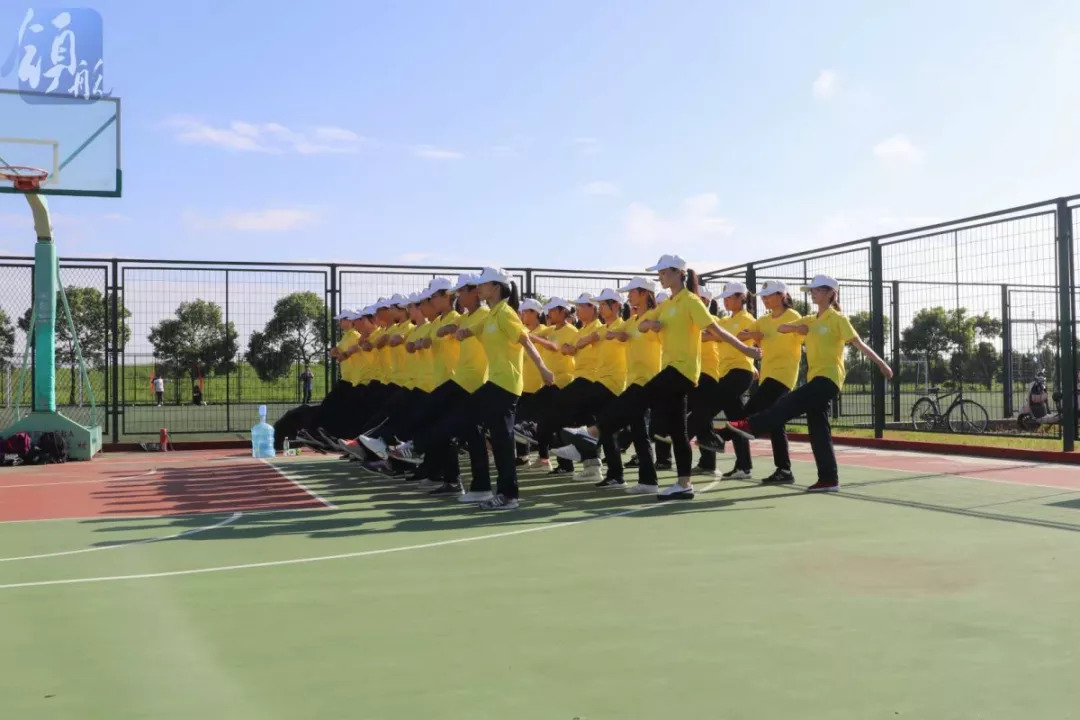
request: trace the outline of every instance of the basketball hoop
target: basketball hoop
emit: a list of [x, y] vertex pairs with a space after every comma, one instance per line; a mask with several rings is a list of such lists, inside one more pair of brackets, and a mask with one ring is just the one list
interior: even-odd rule
[[43, 169], [24, 166], [4, 166], [0, 168], [0, 177], [6, 180], [13, 181], [16, 190], [25, 191], [30, 191], [39, 189], [42, 182], [48, 178], [49, 172]]

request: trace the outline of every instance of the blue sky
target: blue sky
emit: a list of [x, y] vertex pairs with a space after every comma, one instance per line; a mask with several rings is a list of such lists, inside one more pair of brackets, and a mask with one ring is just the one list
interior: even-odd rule
[[[316, 2], [310, 7], [238, 1], [177, 3], [99, 2], [105, 32], [106, 82], [123, 100], [124, 198], [52, 200], [62, 254], [220, 260], [294, 260], [641, 269], [663, 252], [679, 252], [702, 270], [1080, 191], [1080, 4], [1073, 2], [912, 2], [901, 4], [834, 2]], [[0, 253], [29, 254], [33, 240], [21, 199], [0, 194]], [[0, 18], [0, 55], [13, 42], [24, 8], [8, 3]]]

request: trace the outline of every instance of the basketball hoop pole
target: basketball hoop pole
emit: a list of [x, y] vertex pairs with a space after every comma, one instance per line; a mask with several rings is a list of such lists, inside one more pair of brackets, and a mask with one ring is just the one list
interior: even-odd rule
[[33, 213], [37, 241], [35, 247], [34, 282], [34, 361], [35, 365], [33, 403], [33, 412], [56, 412], [55, 377], [55, 361], [56, 333], [55, 329], [58, 270], [56, 248], [53, 242], [51, 221], [45, 197], [37, 193], [26, 193], [25, 197]]

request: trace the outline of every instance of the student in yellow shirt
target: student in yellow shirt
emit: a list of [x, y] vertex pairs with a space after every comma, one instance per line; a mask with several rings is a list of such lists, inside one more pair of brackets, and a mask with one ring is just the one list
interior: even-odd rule
[[[599, 341], [604, 325], [599, 315], [600, 302], [589, 293], [582, 293], [574, 302], [581, 325], [574, 341], [561, 344], [561, 352], [575, 359], [575, 377], [569, 385], [557, 391], [556, 397], [547, 401], [539, 416], [536, 440], [539, 446], [540, 458], [549, 458], [549, 449], [553, 441], [558, 447], [563, 444], [558, 437], [559, 431], [565, 427], [592, 421], [598, 408], [611, 398], [611, 393], [599, 380]], [[590, 466], [574, 476], [573, 480], [598, 481], [599, 461], [595, 467]], [[559, 458], [558, 467], [552, 474], [565, 474], [573, 472], [574, 464], [565, 458]]]
[[[549, 409], [558, 405], [563, 393], [577, 378], [576, 355], [567, 349], [576, 346], [579, 330], [574, 323], [575, 306], [564, 298], [554, 297], [543, 307], [550, 328], [543, 336], [533, 335], [532, 339], [545, 362], [555, 375], [555, 384], [541, 390], [532, 409], [532, 426], [519, 426], [514, 429], [518, 441], [538, 446], [538, 458], [529, 466], [536, 468], [550, 468], [550, 437], [540, 433], [539, 426]], [[565, 474], [573, 471], [573, 463], [560, 459], [552, 474]]]
[[844, 354], [848, 342], [854, 344], [863, 355], [873, 362], [887, 379], [891, 379], [894, 371], [856, 333], [847, 317], [841, 314], [838, 282], [830, 276], [818, 275], [802, 291], [810, 293], [817, 310], [816, 315], [777, 327], [779, 333], [795, 333], [804, 336], [808, 368], [806, 384], [782, 397], [768, 409], [741, 420], [726, 423], [725, 430], [748, 439], [766, 434], [804, 413], [818, 474], [817, 482], [808, 488], [808, 492], [836, 492], [839, 488], [838, 471], [829, 422], [830, 407], [842, 389], [846, 373]]
[[[517, 288], [505, 271], [487, 266], [477, 278], [477, 288], [489, 311], [479, 320], [457, 330], [459, 342], [475, 339], [481, 342], [488, 362], [488, 379], [468, 402], [466, 410], [444, 421], [424, 442], [434, 444], [454, 436], [463, 436], [469, 446], [472, 465], [472, 481], [469, 492], [459, 498], [463, 502], [478, 502], [481, 509], [512, 510], [519, 506], [517, 477], [513, 443], [514, 412], [523, 387], [523, 357], [526, 353], [537, 368], [544, 384], [552, 384], [555, 376], [544, 364], [516, 310], [518, 305]], [[392, 456], [407, 462], [418, 462], [426, 447], [417, 440], [395, 449]], [[492, 494], [486, 447], [481, 429], [488, 432], [497, 471], [497, 492]]]
[[[535, 364], [527, 362], [523, 366], [523, 391], [515, 414], [516, 426], [534, 420], [536, 408], [542, 404], [543, 395], [540, 391], [545, 387]], [[545, 322], [543, 305], [532, 297], [521, 302], [518, 312], [522, 322], [546, 364], [547, 360], [545, 352], [535, 341], [542, 337], [550, 330]], [[520, 467], [528, 463], [530, 445], [528, 441], [520, 441], [516, 443], [517, 449], [517, 463]]]
[[694, 497], [691, 475], [692, 452], [687, 432], [687, 396], [699, 379], [701, 367], [701, 332], [705, 330], [738, 348], [740, 352], [753, 358], [761, 357], [759, 350], [745, 345], [734, 336], [717, 325], [697, 294], [697, 276], [681, 257], [665, 254], [649, 271], [658, 271], [660, 282], [671, 294], [671, 298], [659, 307], [656, 318], [640, 323], [641, 330], [660, 331], [662, 346], [662, 371], [646, 384], [644, 396], [627, 401], [624, 396], [609, 405], [592, 427], [573, 429], [575, 441], [596, 444], [602, 433], [616, 432], [649, 406], [669, 433], [677, 466], [678, 481], [658, 494], [658, 500], [688, 500]]
[[[770, 280], [765, 282], [758, 294], [764, 304], [766, 312], [758, 318], [752, 327], [739, 333], [738, 337], [745, 342], [755, 342], [762, 350], [762, 360], [758, 384], [743, 410], [749, 416], [765, 410], [796, 387], [805, 337], [798, 333], [782, 333], [777, 329], [782, 325], [797, 324], [803, 317], [793, 308], [794, 303], [784, 282]], [[785, 427], [773, 427], [770, 433], [775, 470], [772, 475], [762, 480], [762, 484], [790, 484], [794, 482]], [[748, 465], [744, 467], [748, 471], [752, 468]]]
[[[698, 468], [701, 472], [711, 475], [716, 473], [716, 451], [723, 452], [723, 441], [714, 435], [713, 420], [721, 410], [726, 418], [734, 420], [745, 417], [743, 397], [752, 385], [756, 372], [753, 360], [728, 344], [708, 341], [703, 336], [703, 358], [702, 379], [691, 398], [691, 413], [688, 423], [690, 435], [697, 438], [702, 453]], [[727, 314], [724, 318], [714, 318], [720, 327], [735, 336], [754, 325], [755, 319], [747, 309], [752, 296], [745, 284], [736, 281], [727, 283], [720, 296]], [[739, 438], [734, 440], [736, 460], [734, 469], [722, 475], [723, 479], [740, 479], [750, 477], [750, 446]], [[705, 348], [712, 346], [716, 365], [708, 370], [715, 373], [710, 379], [706, 377], [707, 370], [704, 364]]]

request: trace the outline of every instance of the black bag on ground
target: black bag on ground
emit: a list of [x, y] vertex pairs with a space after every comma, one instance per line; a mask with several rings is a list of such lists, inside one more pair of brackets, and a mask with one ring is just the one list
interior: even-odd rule
[[39, 463], [63, 463], [67, 461], [68, 457], [68, 448], [66, 439], [61, 433], [53, 432], [45, 432], [38, 438], [37, 447], [40, 457], [37, 459]]

